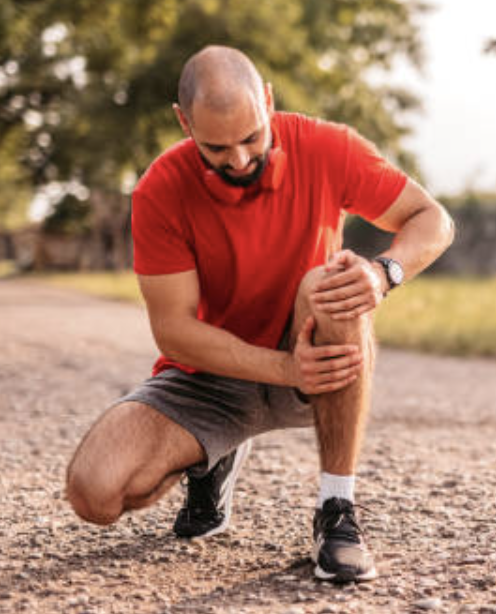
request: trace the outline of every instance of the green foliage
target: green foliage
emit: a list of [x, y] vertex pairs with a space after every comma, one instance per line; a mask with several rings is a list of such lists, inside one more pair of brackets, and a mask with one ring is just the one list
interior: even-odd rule
[[25, 219], [28, 206], [33, 194], [30, 182], [30, 176], [26, 168], [17, 161], [18, 152], [23, 150], [26, 145], [26, 136], [19, 126], [10, 131], [3, 141], [0, 155], [2, 159], [0, 166], [0, 230], [11, 230], [22, 224]]
[[0, 6], [0, 157], [8, 161], [9, 171], [2, 179], [7, 191], [20, 193], [18, 198], [5, 197], [0, 205], [0, 214], [25, 207], [26, 193], [47, 182], [77, 180], [90, 188], [120, 191], [125, 173], [141, 173], [155, 156], [179, 134], [170, 105], [176, 98], [177, 83], [184, 60], [208, 43], [232, 45], [244, 50], [255, 62], [265, 78], [274, 84], [277, 106], [350, 123], [411, 170], [414, 162], [401, 148], [401, 137], [408, 131], [402, 123], [402, 113], [418, 105], [410, 93], [393, 88], [372, 85], [368, 77], [372, 69], [388, 70], [396, 57], [404, 57], [419, 65], [422, 56], [416, 17], [427, 9], [421, 2], [396, 0], [257, 0], [256, 4], [239, 0], [64, 0], [3, 0]]
[[90, 229], [89, 228], [90, 208], [87, 202], [82, 202], [71, 195], [66, 195], [57, 205], [52, 213], [45, 218], [42, 225], [44, 231], [50, 233], [75, 234], [80, 234]]

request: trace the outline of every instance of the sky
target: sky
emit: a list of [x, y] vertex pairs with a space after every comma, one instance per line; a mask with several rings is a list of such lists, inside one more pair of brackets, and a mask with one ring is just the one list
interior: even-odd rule
[[405, 140], [405, 145], [417, 154], [427, 187], [435, 194], [455, 194], [466, 189], [478, 189], [496, 192], [496, 54], [483, 54], [483, 48], [488, 39], [496, 39], [496, 0], [431, 0], [434, 10], [420, 20], [427, 58], [422, 76], [398, 66], [393, 80], [406, 84], [423, 99], [423, 111], [412, 117], [410, 123], [414, 129], [414, 136]]

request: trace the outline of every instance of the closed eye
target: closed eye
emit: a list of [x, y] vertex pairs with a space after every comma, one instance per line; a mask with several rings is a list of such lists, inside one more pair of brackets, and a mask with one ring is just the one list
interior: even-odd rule
[[260, 134], [260, 131], [255, 131], [257, 132], [253, 133], [241, 142], [243, 143], [241, 144], [247, 144], [255, 142], [259, 138]]
[[226, 147], [221, 145], [205, 145], [206, 148], [213, 153], [219, 153], [226, 150]]
[[[220, 153], [230, 148], [224, 145], [218, 145], [210, 143], [203, 142], [202, 145], [212, 153]], [[251, 134], [243, 140], [239, 143], [243, 145], [254, 143], [260, 138], [262, 130], [257, 130]]]

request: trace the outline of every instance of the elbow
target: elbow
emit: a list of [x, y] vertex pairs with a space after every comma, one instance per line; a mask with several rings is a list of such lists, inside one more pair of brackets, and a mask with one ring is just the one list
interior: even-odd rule
[[171, 318], [173, 319], [162, 319], [158, 322], [152, 323], [152, 331], [155, 342], [159, 350], [164, 356], [178, 362], [183, 362], [186, 358], [184, 349], [188, 334], [188, 322], [181, 319]]
[[456, 236], [456, 228], [455, 223], [453, 219], [449, 213], [443, 208], [442, 211], [443, 218], [442, 223], [442, 232], [444, 251], [450, 247], [454, 241]]
[[456, 235], [456, 226], [454, 221], [453, 218], [452, 219], [450, 215], [450, 232], [449, 245], [450, 245], [454, 242]]
[[427, 222], [431, 231], [433, 255], [437, 258], [442, 254], [451, 246], [455, 239], [456, 233], [456, 228], [454, 220], [445, 207], [437, 201], [432, 201], [427, 208], [426, 211], [429, 221]]
[[158, 348], [162, 355], [176, 362], [180, 363], [184, 361], [181, 351], [172, 343], [165, 341], [161, 338], [155, 338], [156, 344]]
[[184, 353], [184, 350], [182, 350], [179, 343], [167, 337], [155, 337], [156, 344], [158, 348], [162, 355], [176, 362], [182, 363], [188, 360]]

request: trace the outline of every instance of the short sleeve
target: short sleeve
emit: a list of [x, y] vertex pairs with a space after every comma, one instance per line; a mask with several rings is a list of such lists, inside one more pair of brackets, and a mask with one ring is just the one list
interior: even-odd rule
[[402, 191], [407, 181], [407, 176], [401, 171], [379, 154], [375, 146], [352, 129], [348, 128], [347, 133], [345, 173], [342, 208], [352, 214], [358, 215], [370, 221], [374, 220], [385, 212], [393, 203]]
[[182, 272], [196, 268], [196, 264], [192, 249], [180, 221], [168, 207], [163, 206], [143, 193], [138, 189], [133, 193], [132, 202], [132, 228], [134, 255], [134, 270], [137, 274], [146, 275], [156, 275]]

